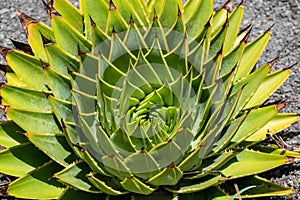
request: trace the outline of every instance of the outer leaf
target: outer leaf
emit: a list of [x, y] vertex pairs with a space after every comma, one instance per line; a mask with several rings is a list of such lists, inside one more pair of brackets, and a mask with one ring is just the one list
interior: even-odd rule
[[78, 190], [74, 190], [70, 188], [67, 187], [58, 199], [61, 200], [89, 200], [102, 199], [106, 199], [106, 197], [107, 195], [91, 193], [86, 192]]
[[167, 190], [174, 193], [181, 193], [179, 194], [186, 193], [192, 193], [207, 189], [208, 188], [213, 186], [219, 184], [219, 183], [222, 179], [222, 177], [220, 176], [215, 176], [217, 177], [207, 179], [206, 181], [201, 181], [201, 182], [197, 184], [193, 184], [189, 185], [187, 184], [182, 186], [181, 184], [177, 184], [176, 186], [172, 187], [166, 187], [166, 191]]
[[58, 171], [62, 170], [62, 167], [57, 164], [51, 162], [35, 170], [29, 174], [12, 182], [9, 186], [8, 192], [10, 196], [14, 196], [19, 198], [32, 199], [54, 199], [58, 198], [63, 191], [64, 186], [52, 178], [51, 178], [54, 173]]
[[43, 40], [41, 34], [50, 41], [55, 42], [55, 37], [54, 37], [52, 29], [40, 22], [38, 23], [33, 23], [28, 26], [28, 41], [35, 56], [45, 62], [47, 62], [47, 56], [45, 52]]
[[236, 156], [236, 160], [234, 159], [223, 167], [222, 166], [221, 172], [224, 176], [228, 177], [235, 178], [261, 173], [285, 164], [286, 164], [286, 156], [284, 155], [275, 155], [248, 150], [244, 150]]
[[224, 184], [224, 187], [225, 191], [232, 195], [236, 193], [236, 192], [233, 186], [235, 182], [238, 185], [240, 189], [245, 188], [251, 186], [256, 186], [256, 187], [245, 191], [241, 194], [241, 198], [254, 198], [272, 196], [287, 195], [293, 193], [293, 191], [285, 188], [273, 183], [272, 182], [260, 177], [256, 176], [250, 176], [242, 179], [238, 179], [226, 182], [226, 184]]
[[224, 55], [231, 51], [234, 46], [235, 41], [238, 34], [240, 25], [242, 21], [242, 19], [244, 12], [244, 7], [240, 5], [240, 6], [235, 9], [232, 14], [230, 14], [229, 18], [229, 22], [228, 33], [225, 40], [223, 50]]
[[279, 113], [275, 116], [275, 117], [264, 126], [258, 130], [256, 132], [246, 139], [246, 141], [251, 142], [258, 142], [264, 140], [267, 136], [267, 134], [271, 134], [272, 135], [280, 131], [294, 123], [298, 121], [299, 120], [299, 116], [295, 114], [289, 114], [283, 113], [285, 114]]
[[30, 90], [7, 85], [5, 85], [5, 86], [1, 88], [1, 97], [4, 99], [7, 106], [12, 106], [16, 108], [21, 109], [35, 111], [51, 111], [51, 108], [45, 94], [42, 92], [38, 92], [34, 90]]
[[48, 90], [46, 86], [47, 82], [45, 77], [43, 73], [43, 69], [40, 60], [39, 60], [34, 57], [19, 51], [15, 50], [10, 52], [9, 52], [6, 58], [9, 65], [20, 79], [22, 80], [22, 82], [26, 83], [26, 88], [34, 89], [39, 91], [46, 90]]
[[189, 0], [184, 6], [184, 14], [186, 22], [187, 32], [189, 35], [189, 37], [193, 38], [197, 37], [204, 28], [204, 26], [208, 21], [213, 11], [213, 0]]
[[[35, 146], [30, 143], [24, 143], [24, 144], [16, 146], [6, 150], [0, 151], [0, 171], [3, 173], [18, 177], [26, 175], [29, 172], [49, 161], [49, 158], [35, 147]], [[25, 155], [24, 152], [28, 152]]]
[[92, 46], [90, 42], [85, 38], [76, 30], [67, 23], [63, 18], [55, 16], [53, 16], [51, 22], [55, 35], [57, 46], [67, 51], [71, 54], [74, 55], [78, 55], [78, 45], [82, 51], [86, 52], [90, 52]]
[[270, 32], [268, 31], [259, 36], [253, 41], [246, 46], [243, 56], [239, 65], [235, 79], [236, 80], [237, 80], [248, 75], [251, 71], [254, 66], [258, 60], [263, 51], [267, 44], [270, 38]]
[[2, 147], [8, 148], [22, 144], [28, 141], [26, 137], [22, 134], [26, 132], [12, 121], [7, 121], [5, 122], [1, 122], [0, 125], [0, 143]]
[[59, 14], [63, 16], [65, 20], [72, 25], [76, 30], [82, 33], [83, 33], [83, 17], [75, 6], [68, 1], [66, 0], [55, 0], [53, 4], [53, 7], [57, 10]]
[[176, 166], [172, 167], [168, 167], [164, 169], [159, 173], [157, 174], [153, 177], [148, 180], [147, 183], [153, 185], [158, 185], [156, 186], [163, 185], [176, 185], [182, 177], [183, 175], [182, 171]]
[[61, 132], [60, 128], [57, 122], [56, 123], [55, 117], [52, 113], [44, 112], [31, 112], [12, 108], [8, 108], [7, 113], [8, 117], [11, 119], [22, 128], [26, 131], [28, 132], [47, 133], [57, 133]]
[[261, 105], [264, 101], [268, 98], [286, 81], [290, 74], [290, 70], [288, 69], [284, 70], [280, 70], [268, 75], [261, 84], [248, 103], [246, 104], [245, 109]]
[[102, 192], [98, 190], [95, 186], [91, 184], [86, 176], [90, 171], [89, 167], [83, 162], [78, 162], [80, 163], [73, 163], [63, 170], [55, 174], [54, 177], [58, 179], [59, 181], [72, 187], [86, 192], [97, 193], [102, 193]]
[[270, 121], [277, 113], [277, 109], [276, 111], [275, 106], [268, 106], [270, 107], [266, 107], [257, 109], [251, 111], [243, 122], [235, 135], [230, 141], [235, 143], [235, 145], [252, 135], [254, 132], [258, 130]]
[[53, 44], [51, 45], [47, 45], [45, 48], [49, 61], [50, 66], [56, 71], [66, 76], [68, 75], [68, 69], [72, 71], [78, 71], [79, 67], [79, 60], [71, 55], [60, 48]]
[[121, 195], [129, 193], [125, 191], [120, 191], [116, 189], [111, 186], [113, 182], [111, 178], [106, 178], [106, 182], [102, 180], [102, 178], [99, 179], [94, 176], [90, 174], [89, 176], [88, 174], [88, 178], [93, 185], [94, 185], [100, 190], [109, 195], [112, 195], [114, 196]]
[[132, 176], [133, 177], [126, 178], [121, 184], [125, 189], [131, 192], [137, 193], [140, 194], [148, 195], [154, 192], [157, 189], [154, 189], [149, 186], [148, 186], [142, 182], [138, 179]]
[[28, 137], [30, 141], [47, 155], [55, 161], [62, 165], [66, 167], [66, 166], [75, 161], [76, 157], [75, 158], [74, 153], [72, 150], [69, 146], [64, 136], [60, 134], [38, 134], [28, 133]]

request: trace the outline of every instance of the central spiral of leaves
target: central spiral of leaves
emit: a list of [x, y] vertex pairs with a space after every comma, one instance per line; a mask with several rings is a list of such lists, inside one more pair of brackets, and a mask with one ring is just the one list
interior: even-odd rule
[[160, 30], [152, 30], [146, 33], [144, 44], [137, 40], [137, 31], [132, 31], [121, 34], [114, 34], [110, 41], [105, 41], [94, 50], [93, 55], [87, 53], [83, 57], [83, 64], [79, 73], [74, 73], [73, 86], [73, 101], [75, 105], [74, 113], [81, 139], [88, 149], [110, 172], [119, 171], [136, 174], [145, 179], [149, 178], [165, 167], [177, 165], [195, 148], [192, 144], [199, 129], [202, 112], [199, 107], [203, 84], [203, 73], [200, 68], [190, 63], [187, 58], [189, 52], [185, 49], [189, 41], [184, 35], [169, 34], [171, 40], [158, 34]]

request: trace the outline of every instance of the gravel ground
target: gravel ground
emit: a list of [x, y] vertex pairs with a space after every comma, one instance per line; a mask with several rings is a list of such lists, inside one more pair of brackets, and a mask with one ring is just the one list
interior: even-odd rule
[[[279, 60], [275, 67], [277, 69], [285, 68], [290, 66], [300, 60], [300, 0], [248, 0], [245, 4], [245, 15], [243, 23], [244, 26], [251, 23], [253, 24], [252, 38], [266, 30], [275, 23], [273, 30], [272, 37], [263, 55], [257, 64], [258, 66], [279, 56]], [[25, 36], [22, 31], [21, 27], [14, 10], [14, 6], [36, 19], [48, 23], [47, 15], [40, 0], [0, 0], [0, 44], [5, 46], [12, 47], [9, 38], [25, 41]], [[300, 65], [294, 68], [290, 77], [287, 81], [272, 97], [269, 102], [283, 100], [291, 103], [283, 109], [284, 112], [293, 112], [300, 113]], [[283, 198], [286, 199], [300, 199], [300, 162], [294, 164], [285, 166], [267, 173], [263, 175], [277, 183], [295, 190], [295, 194]], [[280, 134], [288, 144], [298, 147], [300, 147], [300, 123], [298, 122]], [[0, 174], [0, 199], [1, 197], [1, 184], [7, 181], [6, 177]], [[215, 0], [215, 7], [218, 8], [226, 1], [224, 0]], [[76, 5], [78, 5], [76, 0], [71, 1]], [[232, 0], [235, 5], [240, 2]], [[0, 63], [4, 63], [1, 57]], [[1, 119], [4, 116], [0, 113]]]

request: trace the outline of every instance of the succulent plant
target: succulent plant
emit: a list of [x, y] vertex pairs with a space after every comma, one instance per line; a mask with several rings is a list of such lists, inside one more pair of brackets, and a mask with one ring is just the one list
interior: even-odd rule
[[181, 0], [112, 0], [80, 0], [80, 11], [66, 0], [50, 0], [44, 4], [50, 16], [51, 28], [16, 10], [28, 39], [28, 45], [13, 40], [16, 50], [0, 47], [1, 53], [7, 61], [7, 66], [1, 66], [6, 73], [7, 82], [1, 86], [2, 104], [9, 120], [0, 124], [0, 144], [7, 149], [0, 151], [0, 172], [17, 177], [8, 187], [8, 194], [19, 198], [34, 199], [233, 199], [237, 192], [243, 198], [290, 194], [291, 190], [284, 188], [258, 176], [258, 174], [294, 161], [300, 154], [280, 145], [267, 145], [263, 141], [300, 119], [295, 113], [278, 113], [285, 104], [263, 105], [269, 96], [289, 77], [290, 68], [274, 71], [270, 70], [275, 60], [253, 70], [270, 37], [270, 29], [248, 43], [251, 27], [239, 30], [244, 10], [243, 3], [232, 9], [230, 0], [219, 10], [213, 11], [213, 0], [189, 0], [183, 5]]

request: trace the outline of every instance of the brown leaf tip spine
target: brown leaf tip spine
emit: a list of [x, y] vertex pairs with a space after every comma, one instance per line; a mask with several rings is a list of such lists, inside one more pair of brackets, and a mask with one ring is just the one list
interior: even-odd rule
[[117, 9], [112, 0], [110, 0], [110, 5], [109, 10], [116, 10]]
[[177, 16], [180, 16], [178, 17], [182, 16], [182, 13], [178, 4], [178, 11]]
[[158, 18], [155, 8], [154, 11], [153, 21], [156, 21]]
[[300, 62], [300, 60], [298, 61], [289, 67], [288, 66], [287, 70], [292, 71]]
[[242, 0], [239, 5], [240, 7], [244, 7], [245, 3], [245, 0]]
[[250, 28], [243, 39], [242, 39], [241, 43], [242, 42], [246, 44], [248, 41], [249, 40], [252, 29], [252, 27], [250, 27]]
[[285, 107], [285, 106], [289, 104], [289, 102], [286, 102], [282, 103], [275, 105], [275, 109], [278, 111], [279, 111]]
[[232, 0], [228, 0], [222, 7], [224, 9], [228, 11], [226, 12], [231, 12], [232, 10]]
[[6, 47], [0, 46], [0, 54], [4, 57], [2, 58], [6, 58], [7, 54], [11, 51], [11, 49]]
[[85, 52], [81, 49], [81, 48], [79, 44], [78, 45], [77, 47], [78, 53], [79, 56], [84, 55], [87, 53]]
[[272, 31], [275, 25], [276, 24], [273, 24], [269, 27], [271, 28], [269, 28], [264, 32], [268, 33], [267, 32], [271, 34], [272, 34]]
[[38, 21], [28, 16], [19, 10], [20, 9], [15, 8], [20, 21], [27, 36], [28, 34], [28, 26], [33, 23], [38, 23]]
[[96, 27], [96, 24], [90, 15], [89, 17], [91, 22], [91, 26]]
[[133, 18], [131, 14], [130, 17], [129, 25], [130, 24], [131, 25], [135, 23]]
[[277, 57], [272, 60], [267, 63], [271, 66], [269, 67], [273, 67], [277, 61], [278, 61], [279, 57]]
[[44, 70], [47, 70], [50, 66], [46, 63], [40, 59], [41, 64]]

